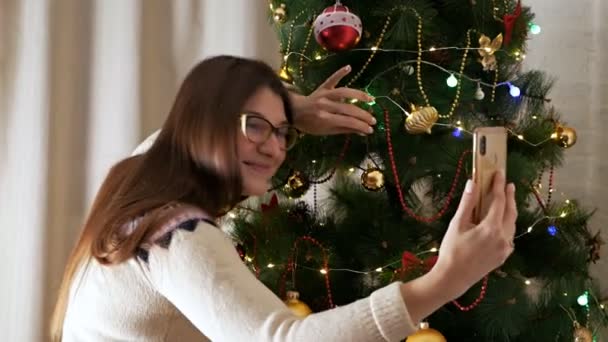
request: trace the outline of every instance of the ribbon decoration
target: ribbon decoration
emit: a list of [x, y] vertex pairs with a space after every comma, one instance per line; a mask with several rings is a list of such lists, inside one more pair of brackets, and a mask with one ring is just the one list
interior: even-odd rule
[[495, 70], [497, 66], [497, 62], [494, 53], [501, 48], [503, 41], [503, 37], [501, 33], [492, 40], [487, 36], [482, 34], [479, 40], [480, 49], [478, 51], [481, 57], [480, 61], [483, 66], [483, 71]]
[[262, 203], [261, 206], [261, 211], [262, 213], [266, 213], [275, 209], [278, 207], [278, 198], [275, 192], [268, 203], [269, 204]]
[[515, 22], [518, 19], [522, 12], [521, 0], [519, 0], [514, 11], [512, 14], [505, 14], [503, 18], [505, 28], [505, 32], [504, 43], [507, 47], [510, 43]]
[[414, 254], [408, 251], [404, 251], [402, 255], [402, 266], [401, 271], [405, 272], [412, 269], [421, 268], [426, 272], [430, 271], [437, 261], [438, 257], [437, 255], [431, 256], [423, 260], [419, 258]]

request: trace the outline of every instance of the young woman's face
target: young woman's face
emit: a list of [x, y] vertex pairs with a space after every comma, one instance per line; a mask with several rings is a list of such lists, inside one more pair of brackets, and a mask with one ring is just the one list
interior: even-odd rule
[[245, 104], [238, 121], [239, 131], [237, 141], [238, 155], [243, 181], [243, 195], [250, 196], [256, 196], [263, 195], [269, 188], [271, 179], [285, 159], [286, 150], [295, 132], [289, 125], [286, 117], [283, 102], [280, 97], [267, 87], [263, 87], [254, 93]]

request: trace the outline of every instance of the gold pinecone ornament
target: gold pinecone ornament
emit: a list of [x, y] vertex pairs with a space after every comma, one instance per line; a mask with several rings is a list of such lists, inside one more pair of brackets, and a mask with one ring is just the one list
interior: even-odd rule
[[405, 121], [405, 128], [408, 133], [415, 134], [419, 134], [426, 133], [431, 134], [431, 130], [433, 126], [437, 121], [439, 116], [437, 109], [431, 106], [424, 107], [418, 108], [412, 105], [412, 111]]

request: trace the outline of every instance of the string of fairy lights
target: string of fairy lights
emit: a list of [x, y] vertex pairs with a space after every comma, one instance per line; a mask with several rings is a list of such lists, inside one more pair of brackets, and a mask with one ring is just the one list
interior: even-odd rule
[[[446, 73], [446, 85], [450, 88], [456, 88], [456, 95], [452, 103], [452, 108], [448, 114], [438, 116], [442, 118], [450, 118], [458, 104], [460, 93], [460, 87], [465, 80], [476, 84], [475, 100], [484, 100], [485, 94], [482, 87], [491, 89], [491, 102], [494, 102], [496, 89], [500, 87], [508, 87], [510, 96], [514, 98], [525, 97], [539, 98], [522, 92], [516, 84], [520, 82], [520, 77], [516, 75], [498, 82], [498, 73], [496, 69], [490, 69], [494, 74], [494, 82], [490, 83], [480, 78], [473, 78], [463, 72], [468, 52], [475, 52], [485, 58], [494, 54], [506, 54], [510, 56], [516, 61], [522, 62], [527, 56], [518, 49], [508, 51], [502, 48], [496, 49], [491, 48], [493, 40], [489, 39], [490, 45], [477, 47], [470, 47], [470, 34], [473, 30], [467, 32], [467, 46], [447, 46], [437, 47], [433, 46], [423, 49], [421, 42], [422, 24], [421, 17], [414, 9], [407, 9], [414, 12], [418, 19], [418, 50], [398, 49], [389, 49], [381, 47], [384, 34], [391, 19], [388, 15], [382, 32], [371, 47], [365, 48], [353, 48], [348, 51], [371, 53], [365, 64], [347, 84], [348, 87], [360, 76], [377, 53], [389, 53], [418, 54], [416, 59], [404, 60], [373, 76], [363, 89], [369, 94], [373, 96], [369, 91], [384, 75], [397, 69], [401, 69], [411, 76], [417, 78], [419, 89], [426, 101], [426, 105], [431, 106], [422, 86], [421, 72], [421, 65], [429, 66]], [[330, 59], [338, 55], [334, 53], [323, 54], [316, 51], [312, 57], [303, 53], [308, 49], [312, 34], [312, 29], [307, 22], [296, 25], [294, 20], [290, 25], [287, 48], [284, 53], [282, 66], [280, 72], [282, 78], [289, 76], [292, 56], [298, 57], [297, 74], [303, 79], [303, 72], [304, 62], [322, 61]], [[348, 272], [366, 275], [381, 274], [403, 262], [399, 259], [380, 266], [362, 270], [329, 267], [315, 268], [297, 264], [291, 266], [326, 275], [330, 272]], [[546, 232], [552, 236], [556, 236], [558, 232], [556, 222], [567, 217], [569, 213], [570, 200], [566, 199], [563, 208], [558, 215], [545, 215], [535, 220], [526, 230], [515, 236], [515, 241], [536, 230], [537, 226], [544, 222], [550, 222]], [[421, 59], [422, 53], [432, 53], [441, 51], [464, 51], [463, 58], [460, 64], [460, 70], [451, 70], [431, 61]], [[520, 141], [533, 147], [538, 147], [550, 141], [560, 138], [553, 131], [550, 136], [535, 142], [529, 140], [521, 133], [507, 127], [508, 133]], [[304, 28], [308, 31], [302, 52], [290, 51], [294, 30]], [[453, 136], [458, 137], [463, 133], [471, 135], [474, 134], [466, 128], [462, 121], [456, 119], [454, 123], [434, 122], [431, 126], [440, 126], [453, 129]], [[389, 95], [377, 95], [368, 105], [373, 106], [376, 100], [385, 99], [397, 107], [407, 118], [413, 114], [401, 106], [398, 101], [394, 99]], [[597, 305], [603, 310], [605, 305], [601, 303], [590, 292], [586, 291], [577, 298], [578, 305], [586, 306], [589, 313], [589, 294], [593, 297]], [[528, 25], [528, 32], [534, 35], [541, 33], [541, 27], [531, 21]], [[439, 252], [438, 248], [434, 247], [414, 254], [418, 256]], [[285, 264], [277, 264], [269, 262], [264, 268], [270, 269], [289, 266]], [[533, 284], [533, 280], [514, 275], [515, 278], [519, 277], [526, 286]], [[493, 15], [497, 20], [504, 21], [498, 17], [499, 6], [493, 6]], [[541, 206], [539, 194], [541, 183], [538, 187], [533, 189]], [[254, 260], [248, 255], [243, 259], [251, 264]], [[548, 192], [550, 197], [554, 190], [550, 182]], [[352, 174], [356, 169], [352, 167], [347, 170]], [[540, 118], [532, 114], [531, 119], [536, 120]], [[504, 11], [508, 7], [505, 0]], [[272, 2], [269, 9], [274, 10]], [[231, 218], [237, 215], [230, 213]], [[295, 17], [301, 17], [302, 12]], [[547, 102], [551, 100], [541, 98]]]
[[[456, 77], [477, 83], [479, 92], [482, 86], [493, 88], [504, 86], [508, 86], [511, 97], [519, 97], [521, 93], [520, 89], [514, 84], [518, 81], [517, 77], [493, 84], [486, 82], [479, 78], [473, 78], [462, 72], [445, 68], [438, 64], [424, 60], [411, 59], [403, 61], [375, 75], [364, 89], [368, 89], [385, 74], [396, 69], [419, 62], [436, 68], [449, 75], [445, 83], [450, 87], [456, 87], [460, 81]], [[432, 52], [444, 50], [473, 51], [483, 50], [488, 48], [450, 46], [446, 47], [432, 47], [418, 51], [405, 49], [386, 49], [375, 46], [368, 48], [355, 48], [350, 51], [375, 52], [390, 52], [409, 53]], [[323, 268], [317, 269], [302, 265], [297, 265], [297, 267], [325, 274], [329, 272], [348, 272], [368, 275], [382, 272], [389, 267], [399, 264], [402, 260], [397, 260], [366, 270], [357, 270], [345, 268]], [[330, 58], [336, 54], [329, 54], [325, 55], [317, 54], [312, 57], [296, 51], [289, 51], [282, 57], [285, 63], [283, 68], [287, 68], [290, 56], [298, 56], [300, 60], [319, 61]], [[533, 232], [537, 225], [544, 221], [557, 219], [566, 217], [568, 212], [564, 211], [558, 216], [544, 216], [538, 219], [523, 232], [514, 238], [518, 239]], [[507, 128], [508, 133], [521, 141], [534, 147], [539, 146], [556, 138], [553, 134], [549, 137], [538, 142], [530, 142], [521, 134]], [[465, 128], [460, 120], [453, 123], [435, 123], [434, 125], [447, 127], [455, 129], [455, 136], [462, 132], [472, 135], [473, 133]], [[374, 105], [377, 99], [386, 99], [392, 103], [406, 116], [411, 116], [410, 112], [402, 107], [395, 99], [388, 95], [374, 96], [374, 101], [367, 104]], [[415, 254], [419, 256], [429, 253], [438, 253], [438, 248], [432, 248]], [[526, 56], [518, 51], [511, 53], [517, 60], [523, 60]], [[267, 263], [266, 268], [270, 269], [285, 266], [284, 264]], [[549, 234], [555, 236], [557, 228], [552, 224], [548, 229]], [[534, 24], [533, 34], [540, 34], [540, 27]], [[244, 258], [248, 262], [254, 261], [249, 255]], [[510, 53], [503, 49], [496, 51], [502, 53]], [[529, 285], [531, 280], [525, 279], [524, 284]], [[414, 72], [413, 67], [409, 71], [410, 75]], [[350, 168], [348, 172], [354, 172], [354, 168]], [[292, 25], [292, 29], [298, 27], [298, 25]], [[538, 119], [537, 115], [531, 118]], [[231, 217], [237, 216], [230, 213]], [[571, 203], [567, 199], [566, 204]], [[352, 103], [357, 102], [353, 99]]]
[[[402, 61], [374, 75], [364, 89], [369, 92], [369, 88], [384, 75], [399, 68], [406, 68], [410, 76], [414, 73], [414, 68], [409, 64], [415, 64], [419, 62], [426, 65], [431, 66], [444, 72], [449, 75], [446, 79], [446, 85], [451, 88], [457, 87], [461, 82], [457, 77], [473, 82], [477, 84], [476, 99], [482, 99], [485, 95], [481, 87], [482, 85], [486, 87], [494, 89], [497, 87], [505, 86], [509, 87], [509, 93], [512, 97], [516, 98], [521, 96], [521, 89], [515, 83], [520, 79], [517, 76], [505, 81], [495, 83], [495, 84], [484, 81], [480, 78], [473, 78], [466, 74], [457, 70], [451, 70], [431, 61], [412, 59]], [[290, 56], [297, 56], [310, 62], [314, 60], [319, 61], [329, 58], [334, 55], [321, 56], [319, 53], [313, 57], [294, 51], [290, 51], [283, 56], [285, 64], [280, 72], [284, 75], [288, 72], [287, 65]], [[386, 49], [375, 47], [368, 48], [352, 49], [357, 51], [382, 52], [407, 52], [412, 53], [416, 51], [401, 49]], [[485, 49], [472, 47], [467, 48], [457, 47], [446, 47], [436, 48], [432, 47], [426, 50], [422, 50], [422, 52], [430, 52], [444, 50], [475, 50], [477, 51]], [[516, 51], [514, 55], [523, 60], [526, 55]], [[503, 49], [498, 51], [506, 52]]]
[[[344, 268], [323, 268], [317, 269], [299, 265], [297, 266], [302, 268], [320, 272], [322, 274], [332, 271], [338, 271], [362, 274], [366, 274], [381, 273], [385, 269], [391, 266], [401, 263], [401, 259], [395, 260], [385, 264], [365, 270], [359, 270]], [[554, 216], [546, 215], [536, 220], [523, 232], [515, 236], [514, 240], [517, 240], [528, 234], [531, 234], [540, 223], [544, 221], [549, 221], [551, 222], [560, 219], [566, 218], [568, 215], [567, 209], [563, 209], [559, 215]], [[427, 250], [421, 251], [415, 254], [417, 257], [430, 253], [438, 253], [440, 248], [434, 247]], [[546, 231], [552, 236], [556, 236], [559, 230], [552, 224]], [[268, 263], [266, 267], [269, 268], [273, 268], [279, 266], [286, 266], [283, 264]], [[248, 262], [252, 262], [253, 258], [247, 254], [244, 259]], [[229, 216], [231, 218], [236, 218], [238, 215], [230, 211]], [[563, 205], [567, 207], [571, 203], [570, 200], [565, 200]], [[246, 210], [255, 211], [252, 209], [248, 209]], [[528, 284], [526, 278], [526, 285], [530, 285]], [[238, 208], [242, 210], [246, 208]]]

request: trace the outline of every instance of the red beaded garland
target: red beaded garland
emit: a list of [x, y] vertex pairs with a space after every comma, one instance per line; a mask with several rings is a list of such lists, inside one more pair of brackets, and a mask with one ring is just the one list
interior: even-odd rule
[[433, 217], [426, 217], [420, 216], [413, 212], [407, 205], [404, 198], [400, 183], [396, 165], [394, 158], [394, 154], [391, 136], [389, 114], [387, 109], [383, 107], [384, 115], [386, 136], [388, 147], [388, 152], [391, 166], [401, 206], [406, 213], [415, 219], [420, 222], [431, 223], [442, 217], [446, 212], [450, 205], [455, 191], [462, 168], [464, 159], [471, 151], [467, 150], [462, 153], [459, 159], [457, 169], [449, 191], [443, 206]]
[[300, 241], [306, 241], [311, 243], [317, 246], [322, 251], [323, 257], [323, 267], [327, 272], [324, 273], [325, 283], [327, 291], [328, 304], [331, 309], [335, 307], [333, 300], [330, 283], [329, 275], [328, 262], [328, 258], [325, 249], [322, 244], [315, 239], [309, 236], [302, 236], [297, 239], [294, 243], [292, 251], [292, 255], [289, 259], [286, 270], [281, 277], [280, 292], [283, 296], [285, 292], [285, 281], [287, 273], [295, 271], [295, 264], [293, 261], [294, 256], [297, 252], [297, 246]]
[[462, 311], [469, 311], [475, 308], [482, 301], [485, 296], [487, 288], [488, 280], [488, 276], [486, 275], [483, 280], [479, 296], [469, 305], [468, 306], [464, 306], [459, 303], [455, 300], [451, 302]]

